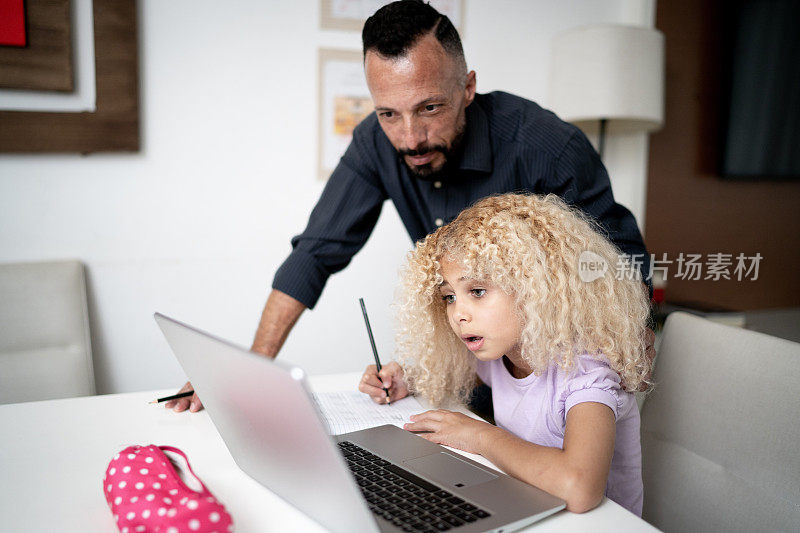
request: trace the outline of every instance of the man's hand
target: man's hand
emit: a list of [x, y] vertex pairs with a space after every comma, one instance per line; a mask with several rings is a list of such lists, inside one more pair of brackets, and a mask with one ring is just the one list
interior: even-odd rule
[[435, 443], [448, 446], [472, 453], [482, 454], [484, 437], [499, 428], [486, 422], [474, 419], [464, 414], [441, 409], [427, 411], [410, 417], [412, 422], [404, 425], [404, 429], [415, 432], [428, 432], [418, 434], [424, 438]]
[[387, 364], [382, 366], [382, 370], [378, 373], [376, 365], [369, 365], [366, 369], [359, 384], [358, 388], [360, 392], [367, 394], [377, 403], [382, 404], [387, 403], [386, 392], [382, 389], [386, 388], [389, 392], [389, 400], [392, 402], [402, 399], [408, 395], [408, 389], [403, 377], [403, 370], [397, 362], [392, 361]]
[[[165, 403], [165, 408], [172, 409], [176, 412], [181, 412], [189, 409], [190, 412], [197, 412], [203, 409], [202, 403], [198, 395], [195, 393], [190, 397], [186, 397], [175, 400], [171, 400]], [[188, 382], [177, 392], [180, 393], [192, 390], [193, 388], [190, 382]]]

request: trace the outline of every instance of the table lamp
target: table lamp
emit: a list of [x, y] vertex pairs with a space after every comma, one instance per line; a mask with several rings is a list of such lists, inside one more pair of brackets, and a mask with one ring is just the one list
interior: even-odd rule
[[598, 132], [598, 151], [602, 160], [607, 127], [610, 133], [650, 132], [659, 129], [663, 123], [664, 73], [664, 37], [660, 31], [648, 27], [604, 24], [579, 27], [562, 32], [555, 37], [552, 44], [550, 87], [550, 109], [563, 119], [576, 125], [588, 133]]

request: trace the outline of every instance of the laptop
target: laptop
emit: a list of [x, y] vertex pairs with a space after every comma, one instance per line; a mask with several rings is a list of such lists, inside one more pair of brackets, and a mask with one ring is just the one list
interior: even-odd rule
[[198, 394], [229, 451], [242, 471], [326, 528], [335, 532], [371, 531], [392, 532], [404, 531], [505, 532], [523, 527], [565, 508], [565, 502], [539, 489], [494, 470], [391, 424], [334, 436], [329, 435], [308, 387], [305, 371], [281, 360], [272, 360], [158, 313], [154, 317]]

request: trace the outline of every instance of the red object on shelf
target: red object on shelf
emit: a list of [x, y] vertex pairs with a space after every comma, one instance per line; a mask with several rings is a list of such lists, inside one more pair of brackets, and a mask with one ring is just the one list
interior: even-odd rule
[[21, 47], [25, 47], [27, 43], [26, 39], [24, 5], [24, 0], [0, 0], [0, 45]]
[[662, 303], [664, 302], [665, 294], [665, 289], [663, 288], [654, 288], [653, 290], [653, 294], [652, 301], [657, 304]]

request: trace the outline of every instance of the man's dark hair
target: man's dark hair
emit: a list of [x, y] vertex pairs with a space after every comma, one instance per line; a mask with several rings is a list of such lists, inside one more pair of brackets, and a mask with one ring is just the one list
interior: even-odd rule
[[404, 56], [420, 37], [432, 32], [447, 53], [463, 64], [466, 74], [466, 67], [461, 40], [450, 19], [422, 0], [402, 0], [393, 2], [382, 7], [366, 21], [362, 33], [364, 58], [369, 50], [373, 50], [384, 57], [393, 58]]

